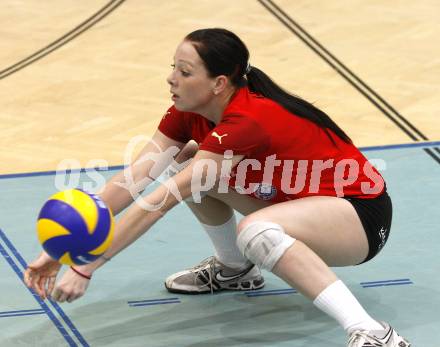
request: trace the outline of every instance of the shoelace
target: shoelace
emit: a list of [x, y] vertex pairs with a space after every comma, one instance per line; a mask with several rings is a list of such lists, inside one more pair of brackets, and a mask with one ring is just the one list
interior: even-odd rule
[[204, 286], [209, 285], [211, 294], [212, 295], [214, 294], [213, 285], [213, 281], [212, 281], [214, 273], [215, 263], [216, 260], [214, 256], [210, 256], [202, 261], [200, 264], [195, 267], [194, 267], [192, 271], [196, 274], [195, 280], [195, 282], [200, 272], [208, 265], [208, 272], [207, 270], [209, 282]]
[[382, 342], [376, 338], [371, 336], [372, 335], [368, 335], [368, 332], [364, 331], [356, 331], [351, 334], [348, 342], [348, 346], [351, 347], [362, 347], [355, 344], [355, 343], [360, 341], [361, 338], [364, 338], [365, 342], [369, 343], [373, 346], [383, 346]]

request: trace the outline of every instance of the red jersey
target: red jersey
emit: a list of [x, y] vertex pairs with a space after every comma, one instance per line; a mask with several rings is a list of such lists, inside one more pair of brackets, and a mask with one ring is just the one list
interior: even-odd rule
[[224, 111], [221, 121], [216, 125], [199, 114], [178, 111], [173, 105], [168, 111], [159, 124], [159, 130], [167, 136], [179, 142], [186, 143], [192, 139], [198, 143], [201, 150], [222, 154], [231, 149], [234, 155], [244, 155], [244, 159], [232, 170], [228, 185], [237, 191], [261, 199], [279, 202], [315, 195], [328, 196], [348, 196], [362, 198], [373, 198], [381, 194], [385, 189], [385, 184], [380, 174], [353, 144], [345, 142], [327, 128], [328, 134], [314, 123], [291, 113], [275, 102], [260, 95], [252, 93], [246, 87], [238, 90]]

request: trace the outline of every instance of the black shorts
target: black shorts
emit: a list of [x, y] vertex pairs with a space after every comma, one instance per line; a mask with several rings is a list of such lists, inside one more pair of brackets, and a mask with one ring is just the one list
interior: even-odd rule
[[369, 247], [369, 252], [367, 258], [362, 262], [366, 262], [368, 261], [378, 254], [385, 244], [389, 236], [392, 219], [392, 202], [387, 192], [386, 191], [377, 197], [372, 199], [365, 199], [349, 197], [343, 197], [353, 205], [361, 221], [367, 236]]

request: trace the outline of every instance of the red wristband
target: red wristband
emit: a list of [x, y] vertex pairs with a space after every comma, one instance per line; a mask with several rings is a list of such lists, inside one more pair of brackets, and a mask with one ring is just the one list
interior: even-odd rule
[[92, 275], [91, 277], [91, 275], [87, 275], [79, 271], [72, 266], [69, 267], [76, 273], [82, 277], [87, 279], [90, 280], [91, 280]]

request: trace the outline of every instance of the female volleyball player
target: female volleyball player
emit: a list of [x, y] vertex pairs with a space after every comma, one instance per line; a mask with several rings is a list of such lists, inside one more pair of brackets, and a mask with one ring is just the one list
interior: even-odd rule
[[[101, 195], [116, 215], [133, 201], [133, 193], [143, 189], [145, 185], [135, 184], [147, 177], [149, 182], [170, 163], [168, 150], [174, 147], [181, 151], [180, 162], [194, 156], [187, 166], [143, 199], [143, 204], [134, 204], [117, 224], [113, 243], [104, 256], [93, 263], [69, 269], [55, 287], [55, 281], [60, 265], [43, 252], [25, 271], [25, 282], [44, 298], [49, 294], [59, 302], [72, 301], [83, 295], [93, 272], [113, 256], [133, 242], [182, 199], [193, 198], [188, 204], [203, 225], [214, 244], [215, 255], [191, 269], [167, 277], [165, 285], [170, 292], [201, 293], [222, 290], [248, 290], [261, 288], [264, 284], [259, 268], [271, 271], [313, 301], [318, 308], [337, 320], [349, 335], [348, 346], [410, 346], [386, 323], [377, 321], [368, 314], [330, 267], [355, 265], [369, 260], [378, 254], [388, 238], [391, 222], [392, 206], [382, 177], [355, 147], [349, 138], [326, 114], [307, 102], [283, 91], [260, 70], [248, 64], [249, 54], [244, 44], [235, 34], [223, 29], [204, 29], [190, 33], [176, 49], [172, 73], [167, 77], [174, 104], [164, 116], [154, 137], [130, 168], [132, 186], [124, 172], [118, 174], [107, 183]], [[160, 164], [141, 158], [149, 153], [164, 158]], [[233, 210], [237, 210], [245, 216], [237, 226]], [[206, 194], [197, 202], [201, 190]]]

